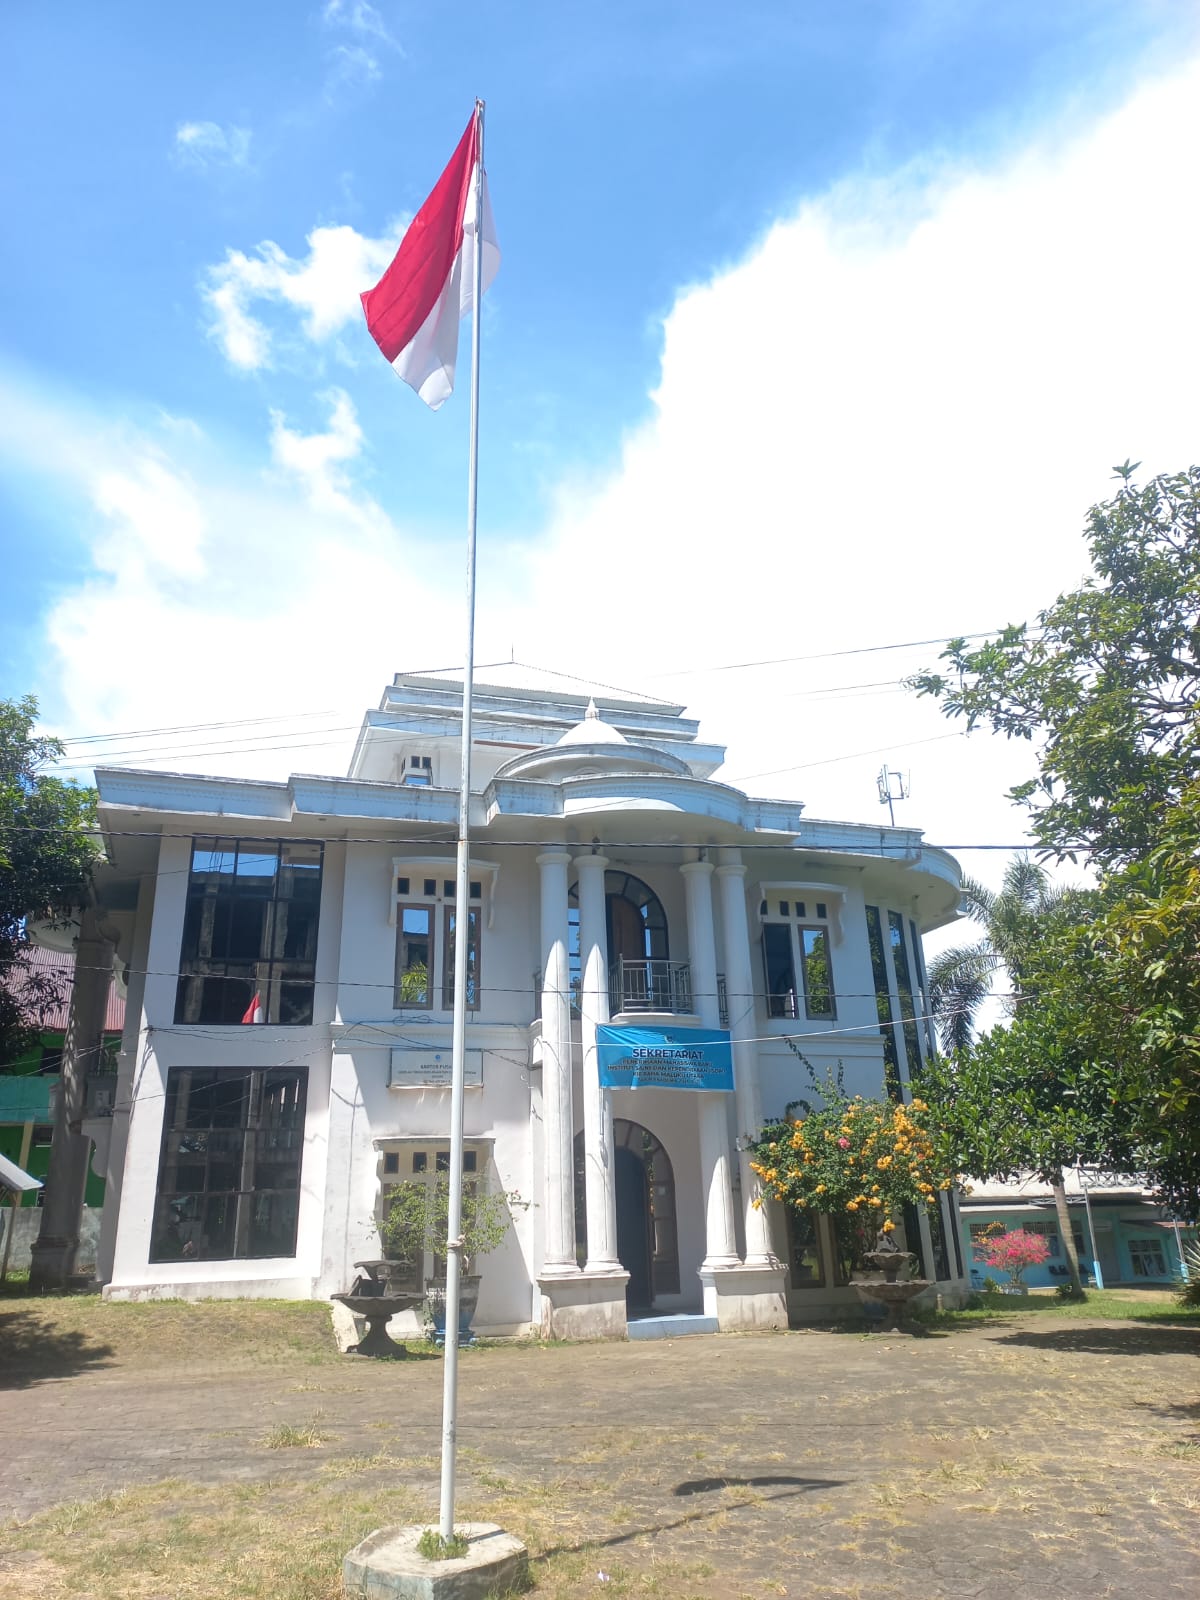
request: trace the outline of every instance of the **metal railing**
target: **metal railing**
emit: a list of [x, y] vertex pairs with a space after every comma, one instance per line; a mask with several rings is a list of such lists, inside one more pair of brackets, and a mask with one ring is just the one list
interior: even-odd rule
[[650, 958], [630, 960], [622, 958], [610, 970], [610, 1006], [613, 1014], [635, 1012], [657, 1012], [671, 1014], [689, 1014], [694, 1010], [689, 963]]

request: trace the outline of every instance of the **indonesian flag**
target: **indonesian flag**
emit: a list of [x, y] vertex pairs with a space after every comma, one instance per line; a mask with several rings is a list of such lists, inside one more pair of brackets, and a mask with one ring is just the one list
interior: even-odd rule
[[455, 152], [433, 190], [406, 231], [394, 259], [376, 286], [360, 295], [369, 332], [399, 376], [413, 388], [431, 409], [437, 410], [453, 391], [460, 321], [473, 307], [477, 177], [483, 184], [483, 244], [482, 284], [485, 291], [497, 272], [500, 257], [484, 173], [480, 164], [481, 140], [480, 112], [478, 106]]
[[264, 1022], [264, 1010], [260, 993], [256, 992], [249, 1006], [241, 1019], [241, 1024], [260, 1024]]

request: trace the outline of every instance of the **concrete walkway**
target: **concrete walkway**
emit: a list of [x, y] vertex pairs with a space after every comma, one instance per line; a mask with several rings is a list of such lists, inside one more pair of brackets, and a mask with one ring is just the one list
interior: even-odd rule
[[[463, 1515], [492, 1511], [539, 1552], [549, 1594], [599, 1594], [597, 1572], [622, 1575], [616, 1592], [725, 1599], [742, 1595], [952, 1597], [1004, 1600], [1071, 1594], [1115, 1600], [1178, 1600], [1200, 1592], [1200, 1328], [1159, 1323], [1096, 1323], [1039, 1315], [908, 1341], [818, 1332], [605, 1345], [481, 1349], [463, 1354], [461, 1408]], [[138, 1362], [80, 1362], [72, 1376], [3, 1362], [3, 1308], [0, 1303], [0, 1410], [3, 1420], [0, 1502], [22, 1517], [123, 1486], [171, 1477], [206, 1485], [335, 1475], [338, 1460], [385, 1453], [387, 1480], [427, 1485], [435, 1503], [441, 1396], [440, 1359], [388, 1363], [282, 1354], [264, 1364], [215, 1365], [194, 1345]], [[328, 1440], [317, 1450], [269, 1450], [264, 1442], [273, 1427], [319, 1416]], [[554, 1577], [556, 1553], [586, 1551], [585, 1573]], [[0, 1556], [0, 1593], [17, 1600], [21, 1567]], [[370, 1493], [370, 1472], [355, 1478], [355, 1494]]]

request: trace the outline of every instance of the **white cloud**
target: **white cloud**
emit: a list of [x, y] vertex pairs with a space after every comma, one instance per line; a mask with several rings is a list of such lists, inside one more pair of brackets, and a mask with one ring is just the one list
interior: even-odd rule
[[[1200, 218], [1184, 203], [1200, 129], [1200, 64], [1194, 62], [1088, 127], [1047, 136], [984, 170], [952, 166], [850, 179], [777, 224], [743, 262], [682, 293], [665, 320], [662, 368], [650, 418], [626, 439], [619, 465], [603, 483], [563, 482], [547, 539], [530, 556], [527, 570], [541, 656], [692, 701], [715, 735], [729, 737], [731, 780], [792, 765], [797, 771], [753, 780], [752, 789], [805, 797], [813, 814], [879, 819], [873, 777], [884, 760], [914, 772], [914, 798], [896, 810], [946, 841], [1019, 838], [1022, 818], [1001, 793], [1031, 769], [1030, 750], [981, 737], [926, 743], [949, 729], [931, 706], [893, 688], [821, 697], [820, 689], [898, 677], [934, 660], [937, 648], [720, 674], [671, 677], [679, 668], [859, 648], [1024, 620], [1083, 575], [1087, 559], [1080, 532], [1088, 505], [1111, 494], [1110, 465], [1131, 456], [1148, 472], [1178, 468], [1194, 459], [1198, 407], [1192, 382], [1200, 347], [1193, 311]], [[810, 766], [842, 753], [890, 748], [852, 761]]]
[[368, 238], [346, 224], [315, 228], [307, 237], [308, 255], [294, 260], [272, 241], [263, 241], [252, 255], [229, 249], [224, 262], [207, 269], [200, 292], [211, 314], [209, 330], [232, 365], [244, 370], [255, 370], [271, 364], [271, 335], [262, 320], [249, 309], [264, 303], [282, 304], [300, 313], [303, 334], [315, 343], [325, 341], [361, 314], [359, 294], [377, 280], [395, 252], [402, 229], [384, 238]]
[[361, 452], [363, 436], [353, 404], [346, 392], [334, 388], [323, 397], [331, 407], [328, 430], [305, 435], [288, 427], [283, 413], [271, 411], [270, 455], [276, 466], [302, 484], [308, 503], [317, 511], [341, 515], [354, 525], [382, 527], [386, 521], [376, 503], [354, 493], [347, 467]]
[[[630, 433], [612, 474], [562, 480], [547, 528], [501, 550], [481, 525], [479, 660], [523, 658], [688, 701], [712, 739], [730, 741], [730, 781], [805, 799], [810, 815], [884, 821], [873, 779], [884, 761], [914, 776], [896, 817], [947, 843], [1012, 841], [1022, 826], [1002, 791], [1030, 770], [1029, 747], [953, 736], [934, 708], [898, 690], [895, 679], [934, 659], [935, 647], [703, 675], [698, 666], [862, 649], [1025, 619], [1085, 571], [1084, 511], [1111, 492], [1110, 465], [1131, 455], [1154, 473], [1195, 459], [1200, 334], [1193, 315], [1200, 222], [1185, 202], [1200, 129], [1200, 64], [1192, 62], [1087, 126], [1044, 134], [986, 168], [944, 165], [850, 178], [778, 223], [740, 262], [682, 293], [664, 322], [662, 367], [648, 420]], [[351, 724], [393, 670], [456, 654], [462, 555], [392, 524], [354, 483], [363, 427], [345, 395], [331, 391], [327, 423], [307, 433], [294, 418], [273, 415], [269, 481], [222, 469], [216, 442], [173, 436], [169, 456], [139, 447], [119, 460], [81, 448], [79, 426], [46, 424], [45, 471], [77, 475], [110, 529], [136, 551], [155, 521], [145, 507], [155, 492], [205, 569], [188, 590], [164, 561], [106, 567], [66, 596], [50, 621], [53, 674], [73, 729], [198, 721], [293, 705], [338, 705]], [[297, 260], [272, 243], [228, 258], [208, 279], [217, 337], [243, 367], [269, 360], [266, 308], [282, 306], [320, 343], [358, 314], [357, 292], [379, 274], [396, 242], [318, 228]], [[268, 776], [316, 765], [336, 770], [341, 751], [261, 752], [222, 764]], [[966, 868], [993, 881], [1003, 858], [964, 853]], [[102, 499], [101, 472], [119, 471], [123, 490]], [[137, 669], [112, 641], [138, 639]]]
[[337, 45], [330, 53], [331, 68], [326, 84], [326, 98], [332, 100], [337, 98], [341, 91], [354, 88], [361, 88], [379, 81], [383, 74], [377, 57], [362, 45]]
[[211, 121], [181, 123], [176, 129], [173, 151], [175, 158], [180, 164], [202, 169], [221, 167], [246, 167], [249, 163], [251, 135], [249, 130], [235, 126], [223, 127]]
[[[80, 574], [61, 589], [44, 617], [43, 670], [35, 687], [51, 727], [68, 735], [272, 716], [267, 726], [80, 749], [78, 759], [277, 777], [293, 770], [343, 771], [361, 713], [395, 669], [396, 617], [403, 613], [406, 646], [425, 660], [444, 654], [445, 594], [458, 586], [457, 562], [414, 530], [393, 523], [355, 487], [352, 468], [362, 439], [353, 407], [338, 390], [328, 394], [329, 425], [308, 435], [275, 418], [270, 473], [238, 467], [227, 444], [173, 419], [150, 428], [116, 423], [43, 392], [0, 368], [0, 457], [10, 478], [31, 473], [83, 541], [83, 552], [60, 552], [59, 565]], [[332, 708], [331, 716], [313, 719], [316, 708]]]
[[373, 38], [398, 49], [398, 43], [388, 29], [379, 10], [365, 0], [327, 0], [322, 12], [322, 20], [327, 26], [345, 28], [360, 35]]

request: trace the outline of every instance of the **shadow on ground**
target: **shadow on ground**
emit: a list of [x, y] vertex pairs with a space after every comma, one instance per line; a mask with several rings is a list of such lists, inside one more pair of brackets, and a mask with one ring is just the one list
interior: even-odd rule
[[1052, 1329], [1027, 1329], [999, 1336], [995, 1343], [1051, 1351], [1141, 1357], [1147, 1355], [1200, 1355], [1200, 1330], [1193, 1325], [1159, 1326], [1141, 1319], [1135, 1323], [1115, 1326], [1063, 1327]]
[[732, 1476], [688, 1481], [677, 1486], [673, 1492], [677, 1495], [689, 1495], [729, 1487], [789, 1484], [781, 1493], [757, 1496], [744, 1502], [724, 1502], [709, 1509], [695, 1510], [673, 1520], [662, 1520], [632, 1528], [603, 1540], [585, 1540], [573, 1545], [550, 1547], [531, 1560], [531, 1566], [548, 1563], [554, 1557], [611, 1548], [630, 1543], [643, 1537], [662, 1534], [718, 1517], [726, 1517], [742, 1508], [755, 1509], [765, 1503], [844, 1486], [846, 1480], [803, 1478], [783, 1476], [736, 1477]]
[[0, 1389], [24, 1388], [45, 1381], [76, 1376], [101, 1366], [108, 1366], [114, 1353], [111, 1346], [97, 1342], [78, 1332], [55, 1332], [42, 1319], [24, 1311], [0, 1311]]

